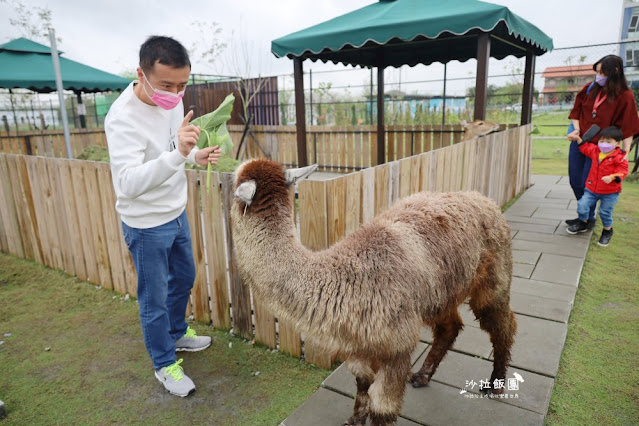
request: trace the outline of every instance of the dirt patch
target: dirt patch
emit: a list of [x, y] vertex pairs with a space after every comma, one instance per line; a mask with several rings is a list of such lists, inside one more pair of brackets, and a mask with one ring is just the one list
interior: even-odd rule
[[622, 310], [623, 308], [620, 304], [612, 302], [607, 302], [601, 305], [601, 309], [610, 310]]

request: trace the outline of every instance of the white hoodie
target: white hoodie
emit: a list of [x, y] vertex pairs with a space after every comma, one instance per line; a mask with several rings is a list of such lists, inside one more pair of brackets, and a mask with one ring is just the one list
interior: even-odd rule
[[177, 148], [178, 141], [177, 132], [184, 118], [184, 108], [181, 101], [174, 109], [168, 111], [142, 102], [132, 90], [137, 82], [133, 82], [123, 92], [112, 105], [105, 119], [105, 126], [113, 183], [117, 199], [116, 208], [124, 223], [135, 228], [149, 228], [162, 225], [176, 218], [184, 211], [187, 200], [187, 186], [184, 166], [187, 161], [193, 165], [197, 148], [193, 149], [185, 159]]

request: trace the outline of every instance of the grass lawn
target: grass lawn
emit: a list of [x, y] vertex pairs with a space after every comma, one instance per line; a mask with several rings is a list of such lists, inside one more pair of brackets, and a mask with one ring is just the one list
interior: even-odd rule
[[[639, 179], [633, 176], [627, 179], [614, 213], [615, 233], [610, 246], [606, 248], [599, 247], [596, 243], [601, 232], [600, 220], [594, 233], [584, 266], [578, 290], [569, 322], [567, 338], [546, 421], [549, 425], [583, 425], [606, 424], [630, 425], [639, 423], [639, 370], [636, 365], [639, 358], [639, 290], [635, 271], [639, 246]], [[534, 140], [533, 145], [532, 173], [539, 174], [566, 175], [567, 171], [568, 142], [564, 139], [552, 140]]]
[[568, 175], [568, 155], [570, 142], [564, 138], [558, 138], [556, 139], [533, 139], [531, 168], [532, 174], [549, 175]]
[[570, 110], [561, 110], [552, 112], [536, 113], [533, 114], [532, 121], [539, 133], [534, 136], [554, 136], [565, 137], [570, 121], [568, 117]]
[[639, 291], [636, 274], [637, 255], [639, 249], [639, 182], [625, 183], [623, 191], [614, 213], [614, 236], [608, 248], [599, 247], [596, 242], [601, 232], [601, 224], [596, 228], [585, 262], [578, 290], [569, 322], [568, 334], [547, 417], [547, 424], [565, 425], [580, 424], [630, 425], [639, 423], [639, 371], [637, 362], [639, 358]]
[[203, 352], [177, 354], [184, 359], [185, 372], [195, 381], [197, 391], [187, 398], [171, 397], [154, 377], [151, 364], [142, 342], [137, 306], [134, 300], [124, 301], [120, 296], [32, 262], [0, 253], [0, 363], [0, 399], [6, 404], [7, 416], [2, 425], [49, 424], [108, 424], [277, 425], [318, 388], [330, 372], [301, 362], [291, 357], [250, 345], [243, 340], [201, 324], [191, 324], [199, 333], [213, 335], [213, 345]]

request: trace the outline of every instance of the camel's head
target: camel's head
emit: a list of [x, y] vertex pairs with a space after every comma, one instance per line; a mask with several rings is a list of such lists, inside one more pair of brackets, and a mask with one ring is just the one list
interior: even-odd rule
[[461, 120], [460, 123], [465, 129], [464, 136], [462, 140], [468, 140], [472, 139], [476, 137], [483, 136], [498, 130], [500, 126], [499, 123], [482, 120], [476, 120], [472, 122], [468, 122], [464, 120]]
[[259, 205], [261, 210], [272, 205], [287, 205], [290, 186], [307, 177], [317, 169], [317, 164], [301, 168], [284, 170], [281, 165], [271, 160], [262, 159], [246, 161], [238, 167], [235, 173], [235, 201], [243, 204], [242, 208]]

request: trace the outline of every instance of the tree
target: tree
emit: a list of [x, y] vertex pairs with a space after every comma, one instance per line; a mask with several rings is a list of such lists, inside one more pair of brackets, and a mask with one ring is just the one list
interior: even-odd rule
[[[474, 85], [473, 87], [469, 87], [466, 91], [466, 97], [471, 98], [467, 101], [471, 103], [474, 102], [474, 99], [476, 91]], [[487, 86], [486, 93], [487, 97], [489, 98], [494, 94], [497, 89], [498, 88], [494, 85], [490, 84]]]
[[[571, 92], [570, 88], [575, 84], [573, 76], [568, 80], [563, 80], [558, 84], [556, 88], [558, 96], [557, 102], [570, 104], [570, 103], [574, 102], [575, 93]], [[583, 65], [587, 58], [587, 55], [580, 55], [576, 60], [576, 65]], [[575, 57], [571, 55], [564, 60], [564, 62], [568, 67], [572, 67]]]
[[[32, 6], [27, 6], [19, 0], [0, 0], [0, 4], [5, 4], [10, 6], [13, 10], [13, 17], [9, 17], [9, 22], [16, 37], [20, 36], [47, 45], [50, 43], [49, 36], [49, 28], [53, 28], [53, 19], [51, 10], [46, 7]], [[28, 111], [30, 107], [33, 111], [33, 101], [34, 95], [31, 91], [17, 94], [13, 90], [9, 90], [9, 99], [14, 116], [14, 121], [17, 131], [22, 123], [18, 123], [17, 117], [15, 111], [18, 110]], [[27, 115], [27, 124], [29, 129], [38, 128], [35, 117]], [[56, 43], [61, 43], [62, 39], [56, 35]]]
[[523, 84], [517, 83], [509, 84], [495, 89], [491, 96], [489, 97], [487, 102], [489, 106], [495, 106], [499, 107], [506, 106], [510, 106], [521, 102], [521, 98], [523, 90]]
[[[209, 64], [212, 70], [220, 75], [232, 75], [234, 79], [234, 84], [241, 100], [242, 114], [241, 118], [247, 126], [243, 135], [250, 135], [259, 146], [257, 141], [250, 128], [250, 119], [248, 111], [254, 99], [262, 90], [267, 80], [259, 75], [254, 78], [254, 66], [261, 70], [260, 61], [262, 49], [258, 49], [255, 43], [248, 41], [245, 36], [246, 32], [242, 30], [242, 25], [237, 29], [238, 33], [231, 31], [227, 41], [222, 40], [223, 29], [216, 23], [195, 21], [193, 25], [200, 31], [201, 36], [191, 50], [195, 55]], [[243, 138], [237, 153], [238, 159], [242, 156], [246, 146]]]
[[366, 105], [364, 105], [365, 112], [364, 123], [371, 125], [374, 123], [374, 118], [376, 115], [376, 100], [377, 86], [373, 78], [369, 77], [364, 81], [362, 87], [362, 96], [366, 101]]
[[[564, 63], [568, 66], [572, 66], [573, 64], [574, 56], [570, 55], [564, 60]], [[576, 63], [580, 65], [583, 65], [587, 58], [587, 55], [581, 55], [577, 60], [576, 58]]]
[[289, 90], [284, 90], [279, 92], [280, 112], [281, 120], [281, 124], [285, 126], [288, 125], [289, 107], [291, 100], [293, 96], [293, 92]]
[[[49, 44], [49, 28], [53, 28], [53, 19], [51, 10], [47, 7], [31, 6], [27, 6], [19, 0], [0, 0], [0, 3], [9, 4], [13, 9], [15, 17], [9, 18], [9, 22], [18, 35], [44, 44]], [[56, 43], [61, 43], [62, 39], [56, 35]]]
[[414, 122], [421, 125], [426, 124], [426, 116], [424, 110], [424, 106], [423, 102], [418, 102], [416, 106], [415, 116], [414, 118]]
[[332, 87], [332, 82], [320, 82], [318, 88], [313, 89], [316, 95], [319, 99], [319, 102], [317, 104], [317, 115], [316, 119], [317, 125], [323, 125], [328, 124], [328, 115], [330, 106], [326, 106], [326, 111], [323, 111], [323, 107], [322, 103], [327, 97], [329, 102], [333, 101], [334, 97], [330, 91]]
[[225, 54], [219, 58], [218, 63], [220, 67], [231, 72], [233, 76], [239, 77], [236, 82], [236, 86], [241, 97], [244, 119], [247, 123], [249, 119], [248, 109], [257, 95], [261, 92], [267, 79], [259, 75], [255, 78], [255, 68], [262, 70], [260, 57], [261, 49], [253, 42], [246, 39], [246, 32], [242, 30], [242, 24], [238, 29], [239, 36], [235, 30], [231, 31], [228, 45], [229, 49]]
[[206, 64], [215, 65], [219, 60], [220, 54], [226, 49], [227, 44], [221, 40], [223, 29], [218, 23], [214, 22], [197, 20], [191, 23], [191, 28], [195, 28], [196, 38], [197, 41], [192, 44], [189, 53], [191, 57], [201, 61]]

